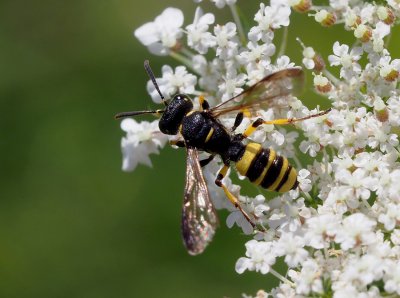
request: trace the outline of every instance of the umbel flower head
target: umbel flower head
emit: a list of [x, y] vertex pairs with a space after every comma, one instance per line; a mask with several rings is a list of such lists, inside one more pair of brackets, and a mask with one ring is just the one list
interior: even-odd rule
[[[258, 225], [265, 227], [265, 231], [254, 230], [214, 183], [221, 161], [216, 158], [203, 169], [210, 195], [216, 208], [228, 210], [227, 226], [238, 225], [250, 238], [244, 249], [245, 257], [238, 257], [236, 272], [255, 271], [269, 279], [271, 274], [280, 280], [278, 287], [258, 292], [275, 297], [400, 297], [400, 172], [398, 135], [400, 122], [399, 58], [391, 55], [388, 49], [389, 38], [400, 14], [399, 1], [374, 2], [330, 0], [328, 5], [318, 6], [309, 1], [272, 0], [269, 4], [261, 3], [253, 16], [248, 16], [251, 26], [248, 32], [244, 30], [237, 10], [240, 1], [212, 0], [216, 7], [230, 10], [233, 19], [225, 23], [218, 21], [213, 13], [194, 8], [195, 14], [185, 24], [183, 12], [177, 8], [167, 8], [151, 22], [147, 23], [135, 30], [135, 36], [154, 55], [169, 55], [156, 80], [162, 92], [167, 98], [181, 92], [190, 95], [197, 107], [200, 96], [205, 96], [212, 106], [231, 98], [270, 74], [297, 65], [284, 51], [288, 42], [303, 55], [304, 69], [312, 74], [316, 98], [323, 98], [333, 108], [328, 115], [295, 123], [295, 131], [283, 126], [261, 125], [250, 139], [289, 157], [298, 169], [299, 188], [281, 195], [265, 192], [255, 197], [246, 196], [228, 176], [237, 174], [233, 171], [223, 180], [227, 188], [238, 197], [242, 208], [254, 217]], [[122, 140], [123, 170], [132, 170], [140, 163], [151, 166], [149, 154], [159, 152], [169, 139], [159, 131], [158, 122], [124, 120], [121, 125], [126, 134]], [[311, 40], [310, 45], [296, 43], [296, 36], [286, 34], [289, 27], [296, 26], [291, 17], [298, 12], [308, 12], [300, 17], [315, 19], [315, 26], [334, 27], [351, 33], [354, 41], [330, 40], [331, 53], [321, 53], [320, 39]], [[318, 112], [318, 108], [307, 108], [300, 99], [291, 96], [283, 106], [260, 109], [255, 116], [268, 120], [283, 118], [298, 118]], [[273, 267], [280, 256], [287, 266], [287, 274], [279, 274]], [[160, 103], [160, 97], [150, 81], [147, 89], [154, 102]], [[242, 133], [255, 118], [244, 118], [236, 132]], [[232, 127], [235, 117], [231, 116], [219, 119], [227, 127]], [[181, 65], [174, 68], [167, 66], [171, 58], [179, 61]], [[312, 163], [306, 164], [299, 158], [305, 155], [312, 157]], [[278, 33], [283, 35], [283, 42], [277, 45], [275, 37]]]

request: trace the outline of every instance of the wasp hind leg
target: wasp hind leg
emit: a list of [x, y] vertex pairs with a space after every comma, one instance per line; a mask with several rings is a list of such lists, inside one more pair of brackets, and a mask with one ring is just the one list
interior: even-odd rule
[[223, 189], [225, 194], [231, 203], [242, 213], [245, 218], [253, 228], [256, 228], [256, 225], [249, 216], [242, 208], [239, 201], [229, 190], [222, 182], [222, 180], [226, 175], [229, 168], [229, 165], [224, 165], [222, 169], [219, 172], [215, 181], [215, 184]]
[[245, 131], [242, 135], [243, 139], [247, 138], [251, 135], [256, 131], [257, 127], [263, 124], [284, 125], [291, 124], [297, 122], [303, 121], [312, 118], [322, 116], [328, 113], [331, 109], [330, 109], [314, 114], [310, 115], [300, 118], [289, 118], [277, 119], [269, 121], [265, 121], [264, 119], [260, 118], [256, 119]]

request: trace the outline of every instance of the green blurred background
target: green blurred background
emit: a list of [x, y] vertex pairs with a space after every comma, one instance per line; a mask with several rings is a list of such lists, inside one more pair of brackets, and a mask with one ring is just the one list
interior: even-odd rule
[[[152, 157], [153, 169], [140, 166], [132, 173], [121, 172], [120, 140], [123, 134], [113, 116], [116, 112], [154, 107], [145, 90], [147, 77], [143, 69], [143, 59], [150, 58], [155, 73], [159, 75], [162, 64], [177, 65], [170, 57], [153, 57], [132, 35], [133, 29], [152, 19], [168, 6], [180, 7], [185, 13], [185, 25], [192, 21], [196, 5], [191, 1], [120, 0], [38, 1], [4, 1], [0, 2], [0, 64], [1, 120], [0, 251], [0, 297], [202, 297], [238, 297], [243, 293], [254, 293], [261, 288], [268, 288], [277, 282], [275, 278], [254, 273], [236, 274], [234, 270], [235, 261], [245, 253], [244, 244], [249, 238], [242, 235], [239, 229], [228, 230], [224, 224], [226, 213], [219, 212], [222, 224], [213, 242], [203, 255], [191, 258], [183, 248], [180, 233], [180, 217], [185, 165], [183, 152], [166, 147], [160, 155]], [[299, 64], [301, 60], [301, 49], [293, 39], [299, 35], [304, 42], [328, 53], [334, 40], [351, 41], [351, 34], [319, 27], [309, 18], [296, 14], [292, 21], [297, 25], [290, 29], [288, 54]], [[238, 1], [245, 15], [250, 16], [257, 10], [259, 1]], [[229, 10], [219, 10], [206, 3], [201, 3], [204, 8], [218, 13], [218, 21], [229, 19]], [[317, 96], [310, 92], [305, 95], [311, 105], [315, 105]]]

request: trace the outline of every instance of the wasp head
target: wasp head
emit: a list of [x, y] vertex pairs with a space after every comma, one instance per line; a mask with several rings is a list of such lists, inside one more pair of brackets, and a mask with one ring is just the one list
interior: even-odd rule
[[180, 126], [185, 115], [193, 109], [193, 104], [186, 94], [177, 94], [168, 104], [165, 109], [160, 120], [159, 125], [160, 131], [166, 134], [173, 135], [177, 134]]

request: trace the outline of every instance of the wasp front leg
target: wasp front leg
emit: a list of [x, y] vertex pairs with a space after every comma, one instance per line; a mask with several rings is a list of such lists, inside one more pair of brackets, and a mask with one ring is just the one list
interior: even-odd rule
[[207, 110], [211, 107], [210, 106], [208, 102], [203, 95], [200, 95], [199, 98], [199, 104], [202, 110]]
[[186, 145], [185, 141], [181, 139], [176, 139], [178, 140], [170, 140], [169, 143], [171, 146], [176, 146], [181, 148], [186, 147]]
[[253, 228], [256, 228], [256, 224], [253, 222], [249, 216], [242, 208], [239, 201], [229, 190], [223, 183], [222, 181], [223, 179], [226, 175], [229, 168], [229, 165], [224, 165], [222, 169], [219, 172], [215, 181], [215, 184], [223, 189], [225, 194], [231, 203], [242, 213], [245, 218]]

